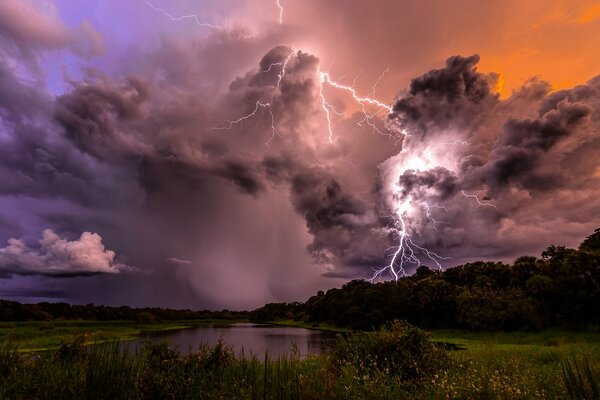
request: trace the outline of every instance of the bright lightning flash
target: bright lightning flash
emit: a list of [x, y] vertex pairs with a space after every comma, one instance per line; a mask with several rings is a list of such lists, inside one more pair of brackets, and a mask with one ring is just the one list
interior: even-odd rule
[[[447, 210], [443, 205], [427, 203], [411, 195], [402, 195], [403, 189], [399, 183], [400, 176], [406, 171], [425, 171], [440, 165], [448, 167], [445, 163], [435, 159], [436, 150], [441, 146], [468, 145], [468, 143], [460, 140], [438, 143], [421, 151], [410, 146], [410, 138], [405, 130], [392, 123], [387, 124], [385, 133], [373, 123], [373, 118], [384, 111], [388, 115], [393, 114], [393, 107], [375, 98], [376, 87], [390, 69], [384, 70], [373, 86], [369, 96], [361, 96], [356, 91], [355, 84], [363, 69], [349, 86], [332, 79], [329, 72], [317, 70], [318, 92], [323, 112], [327, 123], [328, 141], [334, 144], [334, 132], [332, 126], [332, 113], [345, 118], [345, 113], [338, 112], [328, 100], [324, 90], [324, 86], [347, 93], [363, 112], [364, 118], [356, 124], [360, 126], [367, 125], [380, 134], [393, 137], [404, 137], [403, 148], [399, 154], [389, 160], [393, 161], [393, 167], [385, 179], [384, 190], [391, 214], [387, 216], [393, 221], [387, 232], [396, 242], [389, 257], [389, 261], [385, 266], [375, 269], [370, 281], [382, 279], [388, 273], [395, 281], [408, 275], [406, 268], [409, 265], [421, 266], [425, 260], [433, 263], [437, 268], [442, 269], [440, 261], [448, 259], [437, 254], [416, 243], [411, 236], [414, 232], [409, 224], [419, 218], [423, 218], [431, 223], [433, 229], [437, 230], [437, 224], [444, 223], [433, 218], [432, 209]], [[230, 130], [236, 126], [240, 126], [247, 120], [256, 116], [261, 109], [268, 109], [271, 121], [271, 135], [265, 144], [267, 148], [276, 135], [281, 137], [276, 127], [276, 123], [272, 108], [274, 96], [268, 101], [257, 101], [252, 111], [246, 115], [230, 121], [224, 126], [210, 128], [214, 130]], [[193, 14], [176, 17], [146, 0], [143, 1], [150, 7], [162, 13], [173, 21], [192, 20], [199, 26], [217, 29], [224, 29], [220, 26], [200, 21], [197, 15]], [[277, 78], [276, 90], [280, 90], [280, 85], [285, 77], [288, 64], [298, 52], [293, 49], [284, 61], [270, 64], [262, 73], [268, 73], [275, 68], [280, 68]], [[498, 208], [493, 204], [479, 199], [482, 190], [471, 195], [462, 190], [462, 195], [475, 200], [479, 206]], [[275, 0], [279, 11], [279, 23], [283, 24], [284, 9], [280, 0]]]
[[[444, 222], [435, 219], [432, 210], [434, 209], [447, 212], [447, 207], [439, 204], [430, 204], [412, 195], [402, 195], [403, 188], [398, 183], [401, 175], [406, 171], [425, 171], [440, 166], [453, 168], [453, 160], [448, 160], [446, 147], [460, 145], [468, 145], [466, 141], [456, 140], [438, 143], [420, 150], [410, 144], [410, 138], [406, 131], [390, 123], [387, 129], [391, 132], [383, 133], [370, 120], [378, 114], [384, 112], [389, 115], [393, 113], [393, 107], [375, 98], [376, 86], [383, 77], [387, 70], [382, 73], [372, 88], [371, 96], [361, 96], [355, 89], [356, 77], [351, 85], [346, 85], [332, 79], [329, 72], [317, 70], [318, 93], [322, 109], [326, 120], [329, 142], [334, 144], [334, 132], [332, 126], [332, 114], [345, 117], [345, 113], [338, 112], [327, 98], [324, 90], [325, 86], [348, 94], [354, 103], [360, 106], [365, 117], [362, 121], [373, 127], [376, 132], [390, 136], [404, 136], [405, 140], [402, 151], [393, 158], [395, 163], [387, 179], [386, 198], [391, 199], [387, 208], [392, 212], [388, 216], [393, 221], [387, 232], [396, 242], [386, 265], [374, 270], [374, 275], [368, 280], [373, 281], [381, 279], [387, 274], [396, 280], [407, 276], [407, 266], [412, 265], [420, 266], [427, 261], [442, 270], [441, 262], [447, 258], [427, 249], [413, 240], [412, 236], [415, 232], [409, 225], [420, 218], [431, 223], [431, 228], [437, 231], [437, 225]], [[261, 108], [268, 109], [271, 117], [271, 136], [266, 144], [267, 146], [278, 133], [271, 105], [275, 102], [274, 95], [269, 102], [257, 102], [250, 113], [235, 120], [229, 121], [226, 126], [214, 128], [228, 130], [255, 116]], [[298, 51], [293, 49], [283, 61], [270, 64], [262, 73], [271, 72], [275, 67], [279, 69], [275, 86], [278, 91], [286, 75], [286, 68]], [[471, 195], [463, 192], [464, 197], [477, 199], [478, 206], [496, 207], [491, 203], [479, 201], [480, 192]]]
[[[328, 72], [319, 71], [319, 92], [322, 102], [322, 108], [326, 116], [328, 131], [328, 139], [330, 143], [333, 143], [333, 131], [331, 125], [331, 118], [330, 111], [334, 111], [337, 115], [343, 115], [337, 112], [327, 100], [323, 91], [323, 86], [326, 84], [336, 89], [344, 91], [350, 94], [352, 98], [361, 108], [365, 117], [363, 121], [373, 127], [377, 132], [382, 134], [382, 132], [372, 124], [371, 119], [377, 114], [382, 111], [392, 112], [392, 107], [372, 97], [363, 97], [357, 94], [353, 84], [352, 86], [345, 85], [333, 80]], [[374, 114], [369, 114], [366, 109], [367, 105], [378, 109]], [[374, 95], [376, 85], [382, 78], [384, 74], [382, 74], [374, 86], [372, 92]]]

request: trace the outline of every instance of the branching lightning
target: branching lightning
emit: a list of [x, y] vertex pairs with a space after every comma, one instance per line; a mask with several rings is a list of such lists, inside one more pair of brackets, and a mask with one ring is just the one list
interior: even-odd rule
[[[333, 131], [331, 125], [331, 120], [330, 109], [340, 116], [344, 113], [337, 113], [331, 104], [327, 100], [324, 94], [323, 89], [324, 85], [327, 84], [332, 87], [349, 93], [355, 102], [360, 106], [365, 117], [357, 124], [365, 123], [375, 129], [378, 133], [383, 134], [371, 121], [373, 117], [383, 111], [392, 112], [392, 107], [372, 97], [363, 97], [358, 95], [354, 87], [357, 80], [363, 70], [361, 70], [354, 80], [351, 86], [344, 85], [337, 81], [332, 80], [328, 72], [319, 71], [319, 93], [321, 100], [321, 106], [325, 113], [327, 121], [328, 135], [329, 142], [333, 144]], [[371, 106], [378, 109], [370, 115], [367, 111], [366, 106]], [[379, 78], [373, 87], [372, 93], [374, 93], [378, 82], [383, 78], [384, 72]]]
[[269, 108], [270, 110], [271, 104], [269, 103], [263, 103], [257, 100], [254, 110], [248, 114], [241, 117], [235, 120], [228, 121], [228, 125], [223, 127], [213, 127], [209, 129], [214, 130], [230, 130], [236, 125], [240, 124], [244, 121], [249, 119], [256, 115], [260, 108]]
[[444, 223], [444, 221], [438, 221], [433, 217], [431, 213], [431, 209], [434, 208], [441, 209], [447, 212], [447, 208], [444, 206], [437, 204], [433, 204], [431, 205], [427, 203], [424, 204], [426, 218], [433, 223], [433, 227], [437, 232], [437, 224], [440, 223]]
[[277, 81], [276, 88], [279, 89], [281, 82], [284, 77], [286, 73], [286, 68], [289, 62], [293, 56], [297, 54], [297, 52], [294, 48], [282, 63], [277, 63], [281, 65], [281, 70], [278, 75], [278, 79]]
[[[190, 19], [194, 21], [199, 27], [207, 27], [213, 29], [223, 29], [223, 27], [205, 22], [201, 22], [201, 21], [196, 14], [192, 14], [176, 17], [171, 14], [164, 9], [153, 5], [149, 0], [144, 0], [145, 3], [154, 10], [162, 13], [166, 16], [172, 21], [181, 21], [186, 19]], [[283, 25], [283, 19], [284, 9], [281, 3], [281, 0], [276, 0], [276, 5], [279, 11], [279, 23]]]
[[199, 27], [207, 27], [213, 29], [219, 29], [219, 30], [223, 29], [221, 26], [212, 24], [205, 22], [201, 22], [196, 14], [192, 14], [176, 17], [172, 15], [165, 10], [154, 5], [147, 0], [143, 1], [154, 10], [162, 13], [173, 21], [181, 21], [185, 19], [190, 19], [194, 21]]
[[343, 90], [351, 94], [356, 103], [361, 104], [367, 104], [386, 110], [390, 113], [392, 112], [392, 107], [374, 98], [370, 97], [362, 97], [358, 95], [354, 87], [341, 84], [339, 82], [331, 80], [329, 72], [320, 72], [320, 82], [329, 84], [331, 86], [338, 89]]
[[478, 204], [477, 207], [485, 206], [490, 207], [497, 209], [497, 206], [490, 202], [483, 202], [479, 199], [479, 195], [483, 192], [485, 191], [481, 190], [473, 194], [467, 194], [464, 190], [460, 192], [462, 193], [462, 195], [468, 198], [472, 198], [476, 200], [477, 204]]
[[447, 257], [443, 257], [415, 243], [409, 236], [405, 222], [403, 218], [403, 214], [397, 211], [395, 216], [398, 217], [391, 228], [397, 237], [397, 244], [388, 264], [381, 268], [375, 270], [373, 276], [367, 280], [373, 282], [382, 277], [383, 273], [389, 272], [395, 280], [408, 276], [405, 267], [406, 264], [415, 264], [418, 266], [422, 266], [422, 261], [419, 255], [423, 256], [430, 260], [441, 270], [442, 267], [439, 261], [447, 259]]
[[281, 137], [275, 125], [275, 120], [273, 112], [272, 113], [271, 103], [267, 102], [263, 103], [264, 102], [257, 101], [255, 104], [255, 108], [248, 114], [241, 117], [235, 120], [227, 121], [227, 126], [217, 127], [213, 127], [209, 130], [230, 130], [237, 125], [241, 125], [245, 121], [253, 117], [257, 114], [260, 109], [268, 109], [271, 121], [271, 127], [272, 133], [268, 140], [264, 143], [268, 147], [273, 139], [276, 135]]
[[[438, 268], [442, 268], [441, 261], [448, 259], [418, 244], [412, 239], [407, 222], [413, 211], [419, 209], [418, 205], [414, 203], [414, 199], [408, 198], [401, 199], [400, 193], [401, 187], [396, 187], [392, 190], [396, 203], [390, 216], [393, 222], [388, 229], [388, 233], [396, 243], [390, 256], [388, 264], [383, 267], [375, 269], [373, 275], [369, 280], [374, 281], [382, 278], [384, 274], [388, 273], [396, 280], [407, 275], [406, 265], [412, 265], [421, 266], [426, 259]], [[376, 88], [388, 70], [383, 72], [372, 87], [370, 96], [361, 96], [355, 89], [356, 82], [362, 71], [355, 77], [351, 85], [346, 85], [332, 79], [329, 72], [317, 70], [318, 93], [322, 109], [325, 117], [329, 143], [334, 143], [334, 132], [332, 126], [332, 114], [343, 117], [345, 113], [338, 112], [328, 99], [325, 93], [325, 86], [347, 93], [356, 104], [360, 106], [365, 117], [360, 123], [364, 123], [374, 128], [377, 133], [390, 136], [394, 134], [406, 136], [406, 131], [397, 127], [392, 126], [393, 132], [384, 133], [370, 120], [380, 113], [392, 114], [393, 107], [375, 98]], [[452, 142], [443, 142], [426, 149], [417, 157], [406, 163], [405, 170], [412, 169], [427, 169], [433, 161], [432, 152], [441, 146], [467, 145], [467, 142], [456, 140]], [[252, 112], [235, 120], [229, 121], [226, 126], [212, 129], [230, 129], [248, 119], [254, 117], [261, 108], [268, 108], [270, 113], [272, 134], [268, 141], [267, 146], [278, 133], [272, 111], [273, 97], [269, 102], [257, 102]], [[277, 91], [286, 75], [286, 69], [293, 57], [298, 54], [297, 50], [292, 50], [283, 61], [272, 63], [261, 72], [265, 73], [271, 72], [275, 68], [280, 68], [277, 76], [276, 87]], [[434, 219], [431, 209], [448, 210], [445, 206], [438, 204], [430, 204], [423, 202], [420, 207], [426, 220], [432, 224], [433, 229], [437, 230], [437, 225], [444, 222]], [[398, 175], [404, 171], [398, 171]]]
[[[424, 171], [432, 167], [434, 163], [433, 152], [442, 146], [468, 145], [467, 141], [455, 140], [450, 142], [441, 142], [423, 149], [416, 156], [412, 156], [412, 150], [406, 145], [398, 155], [402, 165], [395, 169], [390, 181], [389, 195], [393, 204], [388, 205], [392, 215], [386, 216], [393, 221], [387, 229], [387, 234], [397, 244], [387, 250], [392, 250], [387, 265], [375, 269], [370, 281], [381, 280], [386, 273], [396, 280], [407, 276], [407, 266], [421, 266], [425, 260], [434, 264], [437, 268], [442, 269], [441, 261], [448, 259], [414, 242], [411, 236], [412, 230], [408, 224], [416, 218], [422, 218], [431, 223], [433, 229], [437, 231], [437, 225], [445, 222], [436, 220], [432, 213], [433, 209], [448, 211], [445, 205], [424, 203], [410, 196], [401, 196], [402, 188], [399, 184], [399, 178], [406, 170]], [[334, 132], [332, 126], [332, 114], [345, 118], [345, 113], [337, 111], [326, 95], [325, 86], [348, 94], [359, 107], [364, 115], [363, 119], [357, 122], [357, 126], [368, 126], [381, 135], [409, 138], [407, 131], [392, 123], [385, 127], [386, 133], [373, 123], [373, 119], [382, 113], [393, 114], [393, 106], [376, 99], [376, 88], [390, 68], [384, 70], [372, 86], [370, 94], [366, 96], [360, 96], [355, 88], [356, 82], [363, 72], [362, 68], [350, 85], [341, 84], [341, 79], [333, 80], [329, 72], [317, 70], [318, 94], [327, 125], [328, 141], [334, 144]], [[271, 122], [271, 135], [265, 144], [267, 148], [276, 135], [280, 137], [273, 112], [274, 96], [268, 101], [257, 101], [252, 111], [234, 120], [226, 121], [225, 126], [209, 128], [213, 130], [230, 130], [255, 116], [263, 109], [268, 110]], [[293, 48], [284, 60], [272, 63], [260, 72], [267, 73], [279, 68], [275, 88], [278, 92], [285, 77], [288, 64], [299, 52]], [[163, 9], [155, 6], [147, 0], [144, 0], [147, 5], [169, 17], [173, 22], [191, 18], [198, 26], [219, 29], [223, 29], [219, 26], [203, 22], [194, 14], [174, 17]], [[497, 208], [493, 203], [480, 199], [481, 191], [471, 194], [461, 191], [462, 195], [476, 201], [478, 207], [483, 206]], [[280, 0], [275, 0], [279, 11], [279, 23], [283, 24], [284, 9]], [[344, 158], [352, 167], [357, 168]]]

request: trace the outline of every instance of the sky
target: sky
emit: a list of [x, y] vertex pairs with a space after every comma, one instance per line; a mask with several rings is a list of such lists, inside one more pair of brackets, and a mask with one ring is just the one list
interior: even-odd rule
[[0, 2], [0, 298], [31, 302], [44, 301], [202, 309], [252, 309], [268, 302], [303, 301], [317, 291], [339, 286], [351, 279], [397, 279], [424, 264], [436, 270], [477, 260], [510, 262], [522, 255], [538, 256], [550, 243], [575, 247], [600, 225], [600, 8], [596, 1], [520, 1], [296, 0], [88, 0], [7, 0]]

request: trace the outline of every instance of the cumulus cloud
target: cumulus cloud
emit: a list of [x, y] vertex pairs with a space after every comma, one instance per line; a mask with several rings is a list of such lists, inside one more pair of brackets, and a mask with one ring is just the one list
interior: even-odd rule
[[39, 275], [59, 277], [69, 277], [99, 274], [116, 274], [126, 271], [134, 271], [133, 267], [116, 261], [116, 255], [114, 251], [106, 249], [102, 242], [101, 236], [96, 233], [83, 232], [79, 239], [71, 241], [61, 237], [49, 228], [42, 232], [42, 237], [35, 248], [28, 246], [23, 240], [12, 238], [8, 240], [8, 245], [0, 250], [0, 273], [6, 276], [11, 275]]

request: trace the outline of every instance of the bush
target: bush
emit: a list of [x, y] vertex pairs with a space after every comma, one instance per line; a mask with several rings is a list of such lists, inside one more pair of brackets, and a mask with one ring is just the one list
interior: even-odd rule
[[330, 356], [333, 368], [341, 370], [349, 366], [361, 376], [369, 377], [374, 373], [384, 373], [400, 379], [403, 383], [412, 384], [431, 377], [448, 367], [449, 361], [446, 351], [432, 342], [428, 333], [405, 322], [395, 321], [389, 326], [378, 332], [366, 333], [355, 333], [346, 338], [339, 336]]
[[80, 333], [76, 333], [72, 339], [64, 342], [60, 346], [56, 354], [59, 360], [67, 362], [73, 361], [74, 359], [82, 357], [85, 355], [85, 335]]

